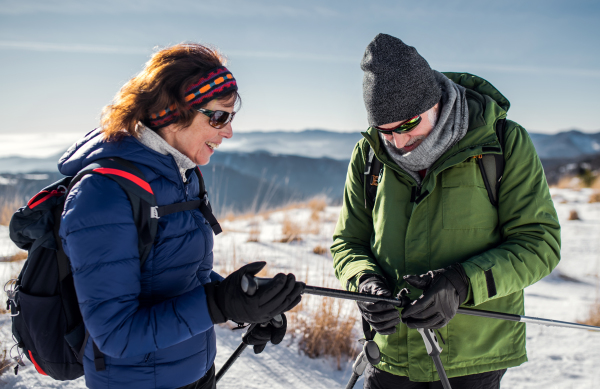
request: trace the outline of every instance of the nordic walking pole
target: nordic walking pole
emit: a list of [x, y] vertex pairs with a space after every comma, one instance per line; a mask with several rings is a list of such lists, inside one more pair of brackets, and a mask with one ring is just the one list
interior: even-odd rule
[[[217, 373], [216, 376], [215, 382], [218, 382], [222, 377], [239, 357], [248, 345], [242, 341], [240, 344]], [[281, 315], [277, 315], [269, 322], [276, 328], [280, 328], [283, 324], [283, 319]], [[254, 323], [256, 324], [251, 324], [248, 328], [247, 333], [251, 331], [258, 324]], [[260, 326], [265, 326], [270, 323], [264, 323]]]
[[511, 314], [464, 308], [458, 308], [457, 314], [459, 314], [483, 317], [491, 318], [510, 321], [528, 323], [542, 325], [552, 327], [562, 327], [576, 329], [583, 329], [593, 331], [600, 331], [600, 327], [583, 324], [540, 318]]
[[[240, 356], [247, 346], [247, 343], [241, 342], [240, 344], [226, 362], [217, 373], [216, 376], [215, 383], [217, 383], [228, 370], [237, 359]], [[247, 329], [250, 331], [256, 326], [253, 324]]]
[[350, 379], [346, 386], [346, 389], [353, 389], [359, 377], [363, 374], [366, 367], [369, 362], [372, 365], [376, 365], [380, 362], [381, 358], [380, 351], [378, 347], [374, 341], [365, 341], [367, 339], [362, 339], [358, 342], [364, 341], [363, 345], [363, 349], [358, 356], [353, 365], [352, 370], [352, 374]]
[[[216, 375], [215, 383], [217, 383], [222, 377], [225, 374], [246, 348], [248, 345], [242, 341], [223, 366]], [[270, 323], [276, 328], [280, 328], [283, 324], [283, 317], [279, 314], [272, 318], [270, 322], [260, 324], [262, 327], [266, 326]], [[246, 288], [244, 288], [244, 279], [242, 279], [242, 288], [245, 293], [251, 296], [254, 295], [257, 289], [249, 290]], [[246, 333], [248, 333], [254, 329], [257, 324], [255, 323], [249, 326]], [[267, 282], [271, 281], [269, 278]]]
[[[594, 331], [600, 331], [600, 327], [570, 322], [512, 314], [465, 308], [458, 308], [457, 314], [469, 315], [511, 321], [543, 325], [553, 327], [561, 327]], [[400, 308], [407, 306], [411, 300], [404, 296], [407, 299], [399, 299], [391, 297], [386, 297], [346, 291], [340, 290], [306, 285], [303, 293], [308, 294], [359, 301], [372, 302], [386, 302]], [[247, 274], [242, 278], [242, 288], [251, 289], [255, 290], [261, 285], [265, 284], [272, 279], [256, 277], [251, 278]]]
[[[375, 302], [386, 301], [398, 307], [405, 307], [411, 300], [401, 293], [401, 299], [391, 298], [332, 289], [305, 285], [303, 294], [309, 294], [360, 301]], [[419, 329], [418, 331], [422, 335], [428, 354], [433, 360], [437, 371], [443, 385], [444, 389], [451, 389], [448, 379], [439, 356], [442, 350], [438, 343], [433, 331], [429, 329]], [[260, 287], [268, 283], [272, 280], [267, 278], [253, 277], [246, 274], [242, 277], [241, 285], [243, 291], [251, 295], [255, 293]], [[366, 367], [366, 363], [362, 363], [362, 359], [357, 358], [353, 368], [353, 373], [346, 389], [352, 388]], [[364, 349], [362, 355], [368, 357], [368, 350]], [[376, 353], [379, 354], [379, 349]]]
[[432, 358], [442, 384], [444, 389], [451, 389], [450, 383], [444, 369], [440, 356], [442, 349], [438, 342], [433, 330], [424, 328], [418, 328], [417, 330], [421, 335], [424, 341], [428, 355]]
[[352, 389], [355, 385], [357, 381], [364, 371], [368, 362], [365, 355], [364, 351], [361, 351], [354, 363], [352, 369], [352, 374], [350, 379], [347, 385], [346, 384], [346, 389]]

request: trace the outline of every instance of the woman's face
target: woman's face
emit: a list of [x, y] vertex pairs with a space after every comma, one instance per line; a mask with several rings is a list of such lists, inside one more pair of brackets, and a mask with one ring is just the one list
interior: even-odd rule
[[[229, 139], [233, 135], [231, 122], [221, 129], [217, 129], [209, 125], [209, 117], [201, 113], [198, 113], [189, 127], [181, 128], [175, 123], [158, 130], [159, 135], [165, 139], [170, 145], [189, 158], [198, 165], [204, 165], [208, 164], [211, 156], [225, 138]], [[204, 108], [208, 110], [215, 111], [219, 110], [229, 112], [233, 112], [235, 96], [228, 101], [216, 100], [210, 101]]]

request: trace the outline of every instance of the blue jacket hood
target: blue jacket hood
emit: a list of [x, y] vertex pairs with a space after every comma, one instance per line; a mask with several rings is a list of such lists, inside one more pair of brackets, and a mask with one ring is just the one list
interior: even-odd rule
[[166, 177], [175, 182], [179, 182], [179, 178], [176, 175], [178, 171], [177, 166], [173, 158], [169, 155], [164, 155], [151, 149], [144, 145], [133, 136], [127, 136], [118, 141], [105, 141], [100, 128], [97, 128], [87, 134], [80, 140], [73, 144], [58, 161], [58, 169], [61, 174], [68, 176], [74, 176], [86, 166], [99, 159], [113, 157], [119, 157], [136, 164], [146, 165]]

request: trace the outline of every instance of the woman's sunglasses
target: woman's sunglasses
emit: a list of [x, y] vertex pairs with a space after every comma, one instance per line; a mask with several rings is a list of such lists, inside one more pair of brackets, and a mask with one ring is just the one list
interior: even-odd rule
[[209, 124], [216, 129], [220, 129], [226, 126], [230, 122], [232, 121], [236, 113], [237, 112], [228, 112], [219, 110], [213, 111], [201, 108], [199, 108], [195, 110], [209, 117]]
[[394, 128], [388, 129], [382, 129], [378, 127], [373, 127], [379, 132], [385, 135], [392, 135], [393, 132], [400, 133], [406, 133], [418, 126], [421, 121], [421, 115], [416, 115], [418, 116], [413, 117], [402, 124]]

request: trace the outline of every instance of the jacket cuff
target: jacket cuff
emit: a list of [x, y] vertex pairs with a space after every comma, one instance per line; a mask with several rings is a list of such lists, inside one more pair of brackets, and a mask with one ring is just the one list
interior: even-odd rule
[[228, 319], [222, 312], [218, 306], [215, 299], [215, 293], [217, 292], [218, 286], [220, 282], [212, 282], [204, 285], [204, 286], [209, 314], [213, 323], [218, 324], [226, 322]]

